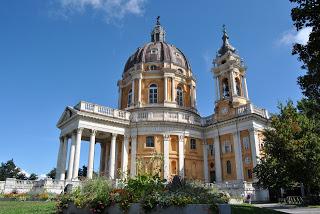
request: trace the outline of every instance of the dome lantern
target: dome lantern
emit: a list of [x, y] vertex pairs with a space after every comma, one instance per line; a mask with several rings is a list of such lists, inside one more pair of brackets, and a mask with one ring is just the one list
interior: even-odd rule
[[160, 16], [158, 16], [157, 19], [156, 24], [151, 33], [151, 42], [164, 42], [165, 40], [165, 31], [163, 27], [161, 26], [160, 21]]

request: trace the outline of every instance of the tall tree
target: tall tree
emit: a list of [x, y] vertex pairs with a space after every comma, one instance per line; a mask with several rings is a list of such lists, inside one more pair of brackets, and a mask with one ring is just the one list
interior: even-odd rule
[[318, 164], [320, 161], [320, 137], [317, 131], [317, 122], [313, 119], [308, 117], [303, 113], [298, 111], [291, 101], [284, 105], [279, 105], [280, 113], [272, 117], [270, 127], [264, 131], [265, 153], [260, 162], [254, 170], [259, 180], [259, 184], [266, 188], [288, 188], [303, 183], [307, 190], [314, 189], [318, 189], [320, 186], [320, 165]]
[[11, 160], [9, 160], [5, 163], [1, 163], [0, 170], [0, 180], [3, 181], [7, 179], [5, 178], [16, 178], [19, 173], [20, 173], [20, 169], [16, 166], [12, 158]]
[[38, 178], [37, 174], [33, 173], [32, 172], [28, 178], [28, 180], [37, 180]]
[[[302, 90], [304, 95], [311, 100], [308, 104], [312, 109], [315, 108], [319, 111], [320, 107], [320, 0], [290, 0], [295, 6], [291, 12], [292, 19], [297, 30], [298, 31], [306, 27], [310, 27], [312, 30], [309, 37], [309, 41], [305, 44], [295, 44], [292, 52], [294, 55], [297, 54], [299, 55], [298, 59], [303, 62], [302, 69], [306, 69], [306, 74], [299, 77], [298, 82]], [[311, 111], [311, 113], [315, 113], [318, 111]]]
[[56, 175], [56, 168], [52, 168], [54, 169], [50, 170], [50, 172], [46, 174], [46, 176], [51, 178], [54, 179], [55, 179]]

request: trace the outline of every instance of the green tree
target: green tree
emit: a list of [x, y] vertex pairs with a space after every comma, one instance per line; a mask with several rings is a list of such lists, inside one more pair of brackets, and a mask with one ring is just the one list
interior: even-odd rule
[[258, 184], [266, 188], [277, 189], [281, 187], [284, 188], [289, 188], [302, 183], [306, 188], [308, 194], [311, 189], [318, 189], [320, 185], [320, 165], [318, 164], [320, 161], [320, 137], [317, 131], [317, 121], [307, 116], [296, 108], [290, 100], [286, 105], [279, 105], [280, 113], [272, 117], [270, 127], [264, 131], [265, 153], [260, 162], [254, 170], [258, 179], [259, 179]]
[[0, 180], [3, 181], [7, 179], [5, 178], [16, 178], [20, 171], [20, 170], [15, 164], [12, 158], [11, 160], [9, 160], [5, 163], [2, 162], [0, 168]]
[[28, 178], [28, 180], [37, 180], [38, 178], [37, 174], [33, 173], [32, 172]]
[[27, 180], [28, 178], [26, 174], [22, 172], [19, 172], [15, 178], [19, 180]]
[[46, 174], [47, 177], [51, 177], [49, 178], [55, 179], [56, 175], [56, 168], [53, 168], [50, 172]]
[[310, 27], [312, 30], [310, 34], [308, 43], [304, 45], [305, 44], [295, 44], [293, 48], [292, 54], [300, 56], [298, 58], [302, 63], [303, 61], [302, 69], [307, 70], [305, 75], [303, 75], [298, 78], [298, 82], [304, 94], [309, 100], [308, 106], [313, 110], [308, 113], [319, 113], [320, 105], [320, 0], [290, 0], [295, 6], [291, 12], [291, 16], [297, 31], [305, 27]]

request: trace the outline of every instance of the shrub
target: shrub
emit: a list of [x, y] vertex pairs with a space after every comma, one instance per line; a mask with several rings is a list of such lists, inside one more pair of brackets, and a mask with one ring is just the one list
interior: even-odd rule
[[94, 213], [102, 213], [106, 207], [115, 204], [119, 204], [124, 211], [128, 210], [129, 204], [134, 202], [141, 203], [142, 207], [147, 211], [152, 209], [158, 206], [162, 207], [175, 206], [184, 206], [188, 204], [209, 204], [213, 211], [217, 211], [217, 203], [227, 203], [229, 199], [227, 194], [219, 192], [213, 188], [207, 188], [198, 182], [189, 182], [175, 178], [169, 183], [165, 185], [165, 182], [157, 175], [144, 174], [127, 180], [122, 189], [112, 189], [111, 182], [103, 178], [98, 178], [87, 181], [80, 187], [76, 188], [70, 193], [65, 194], [58, 196], [57, 205], [58, 212], [62, 212], [63, 209], [68, 207], [68, 203], [72, 202], [79, 208], [89, 208]]
[[68, 207], [68, 203], [73, 202], [76, 207], [81, 208], [88, 208], [94, 213], [102, 213], [105, 207], [109, 206], [110, 202], [110, 192], [112, 189], [110, 181], [101, 177], [99, 177], [94, 179], [85, 181], [82, 186], [74, 189], [71, 193], [67, 194], [63, 194], [58, 197], [57, 204], [57, 208], [58, 212], [62, 212], [66, 208]]

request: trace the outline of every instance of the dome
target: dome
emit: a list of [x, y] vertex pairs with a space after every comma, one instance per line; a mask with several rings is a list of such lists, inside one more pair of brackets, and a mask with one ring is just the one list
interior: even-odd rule
[[155, 42], [151, 42], [146, 44], [142, 47], [138, 48], [137, 50], [134, 54], [130, 56], [125, 65], [124, 72], [128, 71], [128, 70], [136, 64], [141, 63], [171, 63], [177, 66], [179, 66], [186, 69], [191, 69], [187, 59], [183, 53], [178, 48], [163, 41], [157, 41]]
[[177, 66], [184, 68], [188, 70], [191, 69], [187, 59], [183, 53], [176, 47], [172, 45], [165, 42], [165, 32], [164, 28], [160, 24], [158, 16], [156, 24], [154, 28], [151, 33], [151, 42], [150, 42], [139, 48], [137, 50], [134, 54], [130, 56], [125, 65], [124, 69], [124, 73], [126, 72], [136, 64], [141, 63], [171, 63]]

